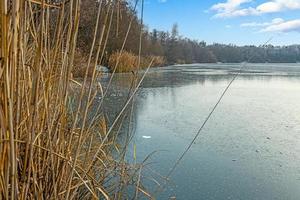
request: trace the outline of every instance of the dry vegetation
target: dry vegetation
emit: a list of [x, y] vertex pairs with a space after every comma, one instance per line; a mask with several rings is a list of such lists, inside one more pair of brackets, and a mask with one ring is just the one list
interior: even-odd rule
[[[85, 75], [87, 68], [88, 58], [89, 57], [84, 54], [86, 53], [81, 53], [83, 52], [79, 49], [77, 49], [74, 56], [74, 63], [71, 75], [74, 78], [83, 78]], [[91, 68], [89, 68], [87, 73], [88, 77], [92, 77], [93, 73], [93, 69]], [[92, 67], [95, 63], [91, 63]], [[93, 62], [93, 61], [94, 60], [90, 61]]]
[[[129, 72], [133, 72], [146, 68], [150, 65], [152, 67], [156, 67], [161, 66], [165, 64], [165, 60], [163, 57], [159, 56], [144, 56], [139, 59], [139, 56], [136, 55], [132, 53], [125, 51], [121, 52], [116, 52], [114, 53], [110, 56], [108, 64], [111, 71], [114, 71], [118, 73]], [[116, 70], [115, 69], [116, 66], [118, 66]]]
[[[131, 185], [134, 191], [134, 199], [141, 194], [148, 196], [140, 184], [141, 165], [135, 166], [128, 165], [125, 161], [125, 152], [116, 142], [116, 133], [119, 125], [127, 111], [133, 96], [136, 92], [139, 84], [133, 89], [132, 94], [110, 127], [108, 127], [102, 110], [103, 102], [98, 103], [96, 109], [93, 105], [96, 96], [102, 97], [106, 95], [101, 86], [95, 87], [97, 78], [96, 65], [103, 57], [109, 32], [111, 20], [114, 16], [118, 1], [100, 1], [90, 52], [86, 60], [86, 67], [82, 73], [84, 78], [81, 84], [72, 79], [72, 72], [78, 61], [74, 58], [76, 51], [77, 34], [80, 21], [80, 0], [60, 1], [30, 0], [1, 0], [0, 4], [1, 18], [1, 33], [0, 98], [0, 199], [77, 199], [81, 198], [90, 199], [128, 199], [127, 187]], [[72, 81], [79, 86], [76, 100], [71, 92]], [[105, 13], [101, 9], [104, 4], [107, 9]], [[92, 110], [97, 111], [93, 116], [89, 116]], [[49, 30], [52, 25], [54, 31]]]

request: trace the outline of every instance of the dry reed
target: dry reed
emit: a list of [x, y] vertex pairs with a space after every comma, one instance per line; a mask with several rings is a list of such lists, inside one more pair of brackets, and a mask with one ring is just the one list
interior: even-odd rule
[[[1, 19], [0, 26], [1, 31], [0, 97], [0, 199], [76, 199], [80, 198], [93, 199], [127, 199], [126, 188], [131, 184], [138, 192], [150, 196], [139, 183], [141, 167], [127, 164], [124, 158], [124, 152], [120, 151], [119, 159], [114, 155], [113, 150], [118, 148], [114, 133], [118, 130], [117, 123], [125, 115], [132, 98], [130, 97], [111, 127], [107, 127], [105, 117], [101, 110], [102, 103], [98, 106], [97, 113], [92, 119], [88, 119], [88, 114], [94, 110], [93, 106], [96, 96], [105, 96], [101, 86], [95, 87], [98, 75], [96, 71], [96, 65], [103, 57], [110, 29], [111, 22], [118, 4], [118, 0], [106, 1], [100, 0], [93, 42], [87, 62], [82, 83], [72, 79], [75, 59], [78, 28], [80, 21], [80, 0], [64, 0], [60, 1], [40, 0], [2, 0], [0, 4]], [[76, 99], [71, 91], [72, 82], [76, 83], [79, 87]], [[139, 83], [131, 94], [136, 94]], [[103, 12], [103, 4], [106, 4], [106, 12]], [[105, 18], [104, 23], [100, 23], [100, 18]], [[119, 61], [116, 61], [116, 70]]]
[[160, 56], [143, 56], [141, 57], [130, 52], [124, 51], [122, 52], [116, 52], [111, 55], [108, 63], [109, 67], [113, 72], [115, 66], [118, 66], [115, 72], [119, 73], [128, 72], [135, 72], [140, 69], [144, 69], [148, 67], [151, 62], [151, 67], [163, 66], [166, 63], [164, 58]]

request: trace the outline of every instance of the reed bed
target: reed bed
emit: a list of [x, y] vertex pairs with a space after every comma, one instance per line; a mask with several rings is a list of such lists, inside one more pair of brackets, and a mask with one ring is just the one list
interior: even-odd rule
[[[151, 62], [151, 67], [155, 67], [162, 66], [166, 63], [165, 58], [161, 56], [141, 56], [141, 57], [130, 52], [124, 51], [122, 52], [116, 52], [111, 55], [109, 59], [108, 65], [112, 72], [113, 71], [114, 71], [118, 73], [137, 71], [139, 69], [143, 69], [147, 68], [150, 64]], [[118, 66], [116, 70], [113, 69], [116, 67], [118, 62]]]
[[[104, 54], [111, 22], [118, 4], [118, 0], [106, 1], [100, 0], [92, 45], [86, 64], [83, 79], [80, 83], [73, 79], [72, 73], [77, 62], [76, 53], [77, 34], [80, 21], [80, 0], [11, 0], [1, 0], [0, 6], [1, 18], [0, 27], [1, 31], [0, 38], [1, 42], [0, 91], [0, 199], [125, 199], [129, 198], [128, 188], [132, 188], [135, 200], [141, 195], [150, 196], [141, 185], [140, 181], [142, 164], [138, 165], [130, 165], [125, 162], [126, 148], [121, 150], [116, 141], [116, 135], [124, 117], [130, 110], [130, 104], [141, 80], [137, 80], [126, 103], [111, 126], [107, 125], [105, 115], [102, 111], [103, 102], [94, 107], [96, 97], [105, 98], [106, 92], [97, 80], [96, 64], [101, 62]], [[76, 96], [71, 90], [75, 83]], [[104, 23], [99, 23], [99, 18], [105, 18]], [[113, 69], [117, 70], [119, 60]], [[124, 147], [128, 143], [129, 139], [124, 142]], [[89, 116], [92, 110], [94, 114]]]

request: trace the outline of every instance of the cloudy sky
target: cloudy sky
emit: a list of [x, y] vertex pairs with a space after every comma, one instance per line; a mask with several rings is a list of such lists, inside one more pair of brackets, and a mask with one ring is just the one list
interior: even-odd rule
[[156, 28], [160, 30], [170, 30], [174, 23], [178, 24], [180, 33], [185, 36], [194, 39], [207, 41], [209, 43], [217, 42], [222, 43], [232, 43], [240, 45], [249, 44], [259, 45], [264, 43], [271, 37], [273, 37], [271, 43], [277, 45], [300, 44], [300, 0], [145, 0], [145, 23], [151, 29]]

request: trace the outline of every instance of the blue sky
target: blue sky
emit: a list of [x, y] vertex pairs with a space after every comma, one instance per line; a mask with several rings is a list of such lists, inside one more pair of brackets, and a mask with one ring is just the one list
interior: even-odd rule
[[275, 45], [279, 45], [300, 44], [300, 0], [145, 0], [144, 23], [151, 29], [155, 28], [159, 30], [170, 30], [174, 23], [178, 24], [180, 34], [191, 39], [204, 40], [209, 43], [217, 42], [222, 43], [231, 43], [239, 45], [252, 44], [259, 45], [264, 43], [271, 37], [273, 37], [271, 43]]

